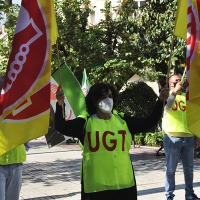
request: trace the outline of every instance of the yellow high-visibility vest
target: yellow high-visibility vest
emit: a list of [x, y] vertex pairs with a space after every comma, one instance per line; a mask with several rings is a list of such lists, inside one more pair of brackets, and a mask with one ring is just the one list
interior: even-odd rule
[[132, 164], [129, 153], [132, 141], [132, 137], [129, 131], [126, 123], [117, 113], [113, 113], [112, 117], [108, 120], [99, 119], [91, 117], [88, 120], [86, 124], [85, 131], [83, 154], [83, 169], [84, 192], [89, 193], [107, 190], [115, 190], [119, 189], [128, 188], [135, 185], [133, 177], [133, 173]]
[[0, 159], [0, 165], [5, 165], [12, 164], [21, 163], [26, 161], [26, 149], [24, 144], [20, 145], [19, 146], [14, 148], [2, 155], [2, 159]]
[[163, 130], [167, 133], [173, 132], [188, 133], [190, 134], [191, 133], [188, 129], [187, 125], [186, 112], [186, 102], [185, 93], [176, 96], [173, 106], [168, 110], [167, 110], [163, 119], [162, 124]]

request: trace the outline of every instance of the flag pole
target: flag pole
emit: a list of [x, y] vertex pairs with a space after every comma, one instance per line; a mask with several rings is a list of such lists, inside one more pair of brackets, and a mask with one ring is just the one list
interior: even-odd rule
[[[58, 38], [56, 41], [56, 48], [57, 54], [58, 66], [59, 78], [61, 90], [62, 90], [62, 79], [60, 65], [59, 49], [58, 46]], [[64, 105], [62, 101], [62, 112], [63, 118], [65, 118], [64, 113]]]
[[[167, 72], [166, 81], [165, 87], [169, 87], [169, 83], [168, 85], [169, 80], [169, 76], [170, 72], [171, 64], [172, 53], [174, 45], [174, 34], [172, 34], [172, 41], [170, 49], [170, 55], [168, 64], [168, 68]], [[166, 99], [164, 97], [163, 106], [163, 111], [162, 115], [163, 117], [165, 103]]]
[[185, 68], [181, 79], [181, 83], [183, 81], [186, 71], [186, 66]]
[[166, 79], [166, 85], [168, 88], [169, 76], [170, 72], [171, 64], [172, 53], [174, 45], [174, 33], [172, 36], [172, 41], [170, 49], [170, 55], [169, 59], [168, 68]]

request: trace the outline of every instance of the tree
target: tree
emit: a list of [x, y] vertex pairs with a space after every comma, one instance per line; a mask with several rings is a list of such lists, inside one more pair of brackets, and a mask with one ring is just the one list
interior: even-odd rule
[[[58, 11], [59, 43], [62, 58], [66, 61], [80, 81], [83, 68], [87, 69], [91, 83], [102, 81], [110, 82], [116, 85], [119, 90], [124, 82], [136, 73], [143, 77], [154, 80], [161, 75], [166, 74], [170, 56], [175, 16], [177, 1], [167, 0], [148, 0], [145, 7], [139, 8], [133, 6], [134, 1], [130, 0], [124, 0], [117, 8], [112, 8], [117, 14], [117, 18], [112, 18], [111, 5], [111, 1], [105, 1], [105, 8], [101, 11], [105, 17], [97, 25], [90, 25], [88, 22], [89, 15], [93, 12], [90, 6], [90, 1], [87, 0], [75, 1], [58, 2], [56, 6]], [[174, 37], [174, 50], [172, 51], [171, 64], [172, 68], [185, 62], [185, 42], [181, 39]], [[165, 77], [161, 82], [163, 86]]]
[[127, 28], [132, 26], [127, 24], [132, 24], [134, 20], [128, 16], [133, 12], [133, 8], [128, 6], [131, 1], [123, 2], [121, 6], [115, 8], [118, 13], [118, 17], [112, 20], [111, 5], [109, 1], [105, 1], [105, 9], [102, 10], [105, 16], [105, 20], [101, 20], [97, 25], [89, 25], [88, 18], [93, 11], [90, 7], [90, 1], [86, 0], [79, 1], [75, 0], [74, 1], [60, 2], [56, 2], [59, 33], [59, 47], [61, 56], [68, 64], [79, 80], [82, 76], [83, 68], [86, 68], [89, 75], [90, 82], [92, 83], [100, 81], [104, 81], [113, 83], [120, 89], [124, 82], [124, 81], [131, 77], [134, 72], [129, 73], [131, 68], [129, 67], [133, 65], [133, 60], [127, 51], [129, 52], [133, 49], [130, 40], [133, 37], [128, 33]]
[[[94, 12], [89, 0], [63, 0], [61, 1], [55, 1], [55, 7], [59, 34], [58, 39], [59, 55], [61, 60], [66, 62], [74, 73], [78, 80], [81, 81], [83, 70], [85, 67], [91, 84], [100, 81], [110, 82], [115, 85], [120, 90], [123, 85], [133, 74], [137, 74], [143, 77], [152, 80], [156, 80], [159, 75], [166, 74], [167, 65], [169, 60], [175, 17], [176, 6], [177, 0], [148, 0], [145, 7], [139, 8], [135, 5], [133, 0], [124, 0], [116, 7], [112, 7], [110, 0], [105, 0], [104, 9], [101, 10], [105, 17], [96, 25], [89, 24], [88, 17]], [[8, 59], [19, 7], [13, 5], [3, 10], [9, 16], [6, 22], [6, 30], [9, 36], [7, 45], [0, 43], [0, 54], [4, 57]], [[172, 67], [176, 66], [184, 62], [185, 58], [185, 41], [175, 37], [174, 44], [174, 49], [172, 55]], [[52, 70], [57, 68], [58, 64], [56, 46], [53, 46], [52, 53]], [[6, 63], [4, 61], [1, 65], [1, 72], [5, 70]], [[114, 18], [111, 10], [117, 15]]]
[[12, 45], [13, 38], [18, 16], [19, 10], [19, 5], [13, 4], [15, 5], [10, 6], [6, 5], [5, 4], [4, 2], [0, 2], [0, 7], [2, 10], [2, 12], [6, 14], [6, 20], [5, 24], [6, 30], [7, 35], [6, 40], [1, 40], [0, 43], [0, 75], [6, 74], [5, 73], [10, 53], [10, 48]]
[[[165, 75], [167, 74], [168, 66], [169, 64], [172, 69], [185, 63], [185, 47], [186, 45], [184, 40], [177, 37], [173, 35], [176, 14], [177, 6], [177, 0], [150, 0], [146, 2], [146, 6], [140, 9], [140, 15], [138, 18], [138, 28], [139, 28], [138, 32], [139, 36], [136, 42], [138, 50], [141, 53], [138, 59], [142, 60], [143, 65], [143, 69], [150, 69], [154, 71], [160, 72]], [[165, 84], [165, 77], [159, 75], [159, 82], [163, 88]]]
[[142, 82], [132, 82], [134, 83], [129, 83], [126, 90], [118, 94], [117, 110], [120, 112], [129, 113], [127, 114], [133, 115], [137, 117], [146, 117], [149, 115], [153, 108], [156, 102], [157, 98], [157, 96], [151, 87], [149, 87], [146, 83]]
[[[149, 87], [146, 83], [142, 82], [134, 82], [128, 84], [126, 90], [118, 94], [117, 111], [120, 112], [127, 113], [136, 117], [147, 117], [152, 111], [155, 105], [156, 101], [158, 97], [157, 96], [151, 87]], [[157, 125], [150, 130], [147, 131], [149, 132], [153, 132], [157, 131], [161, 129], [160, 121]]]

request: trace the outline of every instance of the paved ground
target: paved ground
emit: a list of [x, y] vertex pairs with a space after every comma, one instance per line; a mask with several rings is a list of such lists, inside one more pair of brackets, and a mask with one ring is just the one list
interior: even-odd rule
[[[79, 171], [81, 162], [81, 150], [79, 146], [74, 144], [64, 144], [64, 143], [50, 149], [47, 147], [44, 139], [40, 140], [35, 140], [31, 141], [31, 148], [27, 155], [27, 161], [23, 167], [23, 183], [20, 198], [20, 200], [24, 199], [29, 200], [49, 200], [53, 199], [62, 200], [80, 200], [80, 175]], [[165, 200], [164, 191], [164, 182], [165, 160], [165, 156], [156, 156], [156, 151], [159, 148], [147, 148], [141, 147], [139, 148], [132, 148], [130, 152], [134, 167], [138, 189], [138, 200]], [[175, 194], [176, 196], [175, 200], [184, 200], [184, 180], [181, 163], [179, 163], [176, 175], [176, 190]], [[194, 190], [200, 197], [200, 158], [194, 160]]]

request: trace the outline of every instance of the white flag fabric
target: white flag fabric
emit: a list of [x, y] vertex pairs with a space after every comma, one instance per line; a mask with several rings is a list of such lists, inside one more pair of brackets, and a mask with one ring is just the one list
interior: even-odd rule
[[82, 86], [81, 87], [84, 94], [86, 96], [89, 91], [90, 85], [88, 78], [87, 77], [86, 70], [84, 67], [82, 82]]

